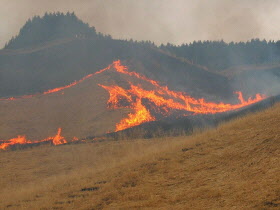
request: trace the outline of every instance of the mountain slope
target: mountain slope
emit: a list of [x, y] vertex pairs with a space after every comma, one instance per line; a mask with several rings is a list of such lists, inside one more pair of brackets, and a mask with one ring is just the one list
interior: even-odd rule
[[62, 40], [56, 42], [62, 44], [54, 44], [52, 42], [43, 46], [38, 46], [38, 50], [33, 46], [29, 49], [12, 51], [12, 50], [0, 52], [0, 85], [1, 91], [0, 96], [3, 97], [37, 93], [49, 89], [66, 85], [100, 69], [104, 68], [115, 60], [120, 59], [132, 69], [137, 69], [138, 72], [157, 80], [175, 89], [189, 92], [194, 96], [203, 97], [207, 96], [212, 99], [223, 98], [227, 98], [232, 92], [229, 86], [228, 81], [225, 77], [212, 73], [206, 71], [196, 66], [187, 63], [163, 53], [153, 47], [125, 41], [106, 39], [85, 39], [75, 38], [66, 42]]
[[[173, 118], [172, 122], [179, 117], [197, 114], [209, 114], [222, 113], [230, 111], [237, 110], [256, 103], [262, 101], [265, 97], [258, 94], [254, 98], [244, 99], [242, 93], [238, 92], [239, 103], [230, 104], [221, 102], [217, 103], [210, 102], [202, 98], [200, 99], [192, 98], [188, 93], [173, 91], [166, 86], [162, 86], [156, 81], [150, 79], [136, 72], [131, 71], [118, 60], [107, 67], [93, 74], [88, 75], [82, 79], [74, 82], [66, 86], [45, 91], [41, 94], [29, 95], [0, 99], [0, 113], [2, 117], [0, 120], [1, 128], [1, 133], [0, 137], [6, 144], [8, 140], [12, 145], [19, 141], [20, 136], [16, 139], [11, 139], [18, 134], [23, 134], [28, 135], [29, 140], [36, 140], [41, 139], [51, 133], [56, 129], [65, 128], [67, 139], [72, 138], [76, 139], [91, 136], [102, 135], [108, 132], [120, 131], [152, 121], [156, 122], [161, 119], [165, 119], [169, 121]], [[191, 121], [201, 119], [200, 121], [208, 121], [199, 116], [194, 119], [188, 119]], [[185, 125], [186, 130], [192, 129], [189, 123]], [[109, 92], [109, 97], [101, 90], [101, 88]], [[209, 116], [209, 122], [211, 118], [215, 119], [215, 116]], [[27, 141], [20, 140], [23, 143]], [[127, 112], [127, 116], [123, 115]]]
[[125, 80], [119, 75], [115, 75], [111, 72], [103, 72], [105, 73], [95, 75], [76, 85], [61, 91], [48, 94], [36, 95], [30, 98], [26, 98], [14, 100], [4, 100], [0, 101], [0, 113], [1, 117], [0, 124], [0, 139], [8, 139], [24, 134], [31, 140], [42, 139], [56, 132], [57, 128], [61, 127], [63, 135], [68, 139], [74, 137], [83, 138], [89, 135], [98, 135], [115, 130], [115, 124], [121, 120], [124, 114], [128, 112], [128, 109], [118, 110], [111, 110], [107, 109], [108, 92], [98, 85], [101, 83], [106, 85], [109, 82], [120, 82]]
[[[225, 124], [216, 129], [207, 131], [192, 137], [167, 138], [144, 141], [99, 142], [95, 144], [73, 145], [58, 147], [47, 147], [15, 152], [4, 152], [0, 153], [2, 163], [1, 178], [1, 208], [60, 208], [64, 209], [75, 208], [87, 209], [116, 208], [128, 209], [137, 208], [216, 209], [280, 209], [280, 144], [279, 139], [280, 107], [278, 103], [275, 107], [256, 114], [252, 114]], [[8, 182], [11, 178], [11, 174], [14, 174], [13, 182]], [[45, 182], [37, 186], [32, 184], [41, 183], [43, 179]], [[31, 156], [33, 161], [28, 161]]]
[[[152, 79], [157, 80], [173, 89], [186, 92], [194, 97], [205, 98], [212, 101], [231, 100], [233, 91], [244, 91], [247, 96], [257, 94], [254, 83], [260, 84], [258, 91], [269, 95], [278, 94], [279, 86], [276, 91], [272, 90], [265, 83], [272, 83], [275, 87], [279, 82], [279, 66], [275, 68], [272, 73], [269, 71], [260, 77], [252, 75], [253, 83], [250, 75], [243, 78], [241, 74], [236, 80], [231, 80], [219, 72], [225, 68], [226, 74], [235, 75], [238, 70], [232, 66], [244, 64], [265, 64], [278, 63], [279, 43], [255, 40], [245, 43], [203, 42], [177, 47], [170, 45], [158, 47], [149, 41], [138, 41], [114, 40], [108, 35], [96, 33], [94, 27], [90, 27], [72, 14], [52, 13], [41, 17], [37, 16], [27, 21], [20, 31], [19, 35], [12, 39], [0, 53], [0, 98], [38, 93], [53, 88], [66, 85], [98, 70], [104, 68], [115, 60], [121, 59], [125, 64]], [[213, 68], [208, 69], [200, 65], [205, 65], [206, 60]], [[227, 62], [226, 66], [222, 69], [218, 67], [220, 62]], [[232, 60], [238, 62], [228, 62]], [[246, 60], [239, 63], [242, 59]]]
[[246, 70], [242, 70], [242, 66], [240, 72], [236, 73], [230, 77], [233, 85], [233, 87], [238, 87], [245, 90], [249, 93], [256, 92], [254, 91], [263, 93], [267, 95], [275, 95], [279, 94], [280, 90], [280, 70], [279, 65], [267, 65], [266, 67], [264, 66], [248, 66]]
[[150, 42], [139, 42], [120, 40], [115, 40], [110, 37], [100, 33], [96, 33], [94, 27], [90, 27], [77, 18], [74, 14], [67, 13], [66, 15], [59, 13], [54, 13], [39, 17], [35, 17], [27, 21], [16, 37], [12, 39], [0, 53], [0, 98], [38, 93], [50, 89], [67, 85], [74, 81], [82, 78], [87, 75], [104, 68], [115, 60], [121, 59], [125, 64], [152, 79], [157, 80], [170, 87], [176, 90], [187, 92], [195, 97], [208, 97], [212, 100], [229, 99], [232, 92], [227, 78], [223, 76], [207, 71], [199, 66], [173, 56], [160, 49]]

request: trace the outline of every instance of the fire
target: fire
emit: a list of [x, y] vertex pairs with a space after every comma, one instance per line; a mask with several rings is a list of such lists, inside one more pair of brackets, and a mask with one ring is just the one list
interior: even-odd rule
[[[87, 76], [66, 86], [56, 88], [43, 92], [42, 95], [50, 94], [61, 91], [74, 86], [97, 74], [110, 70], [135, 78], [141, 81], [141, 83], [146, 83], [150, 86], [149, 90], [142, 87], [142, 85], [138, 84], [129, 83], [129, 88], [124, 88], [117, 85], [106, 86], [101, 84], [98, 85], [109, 92], [109, 98], [107, 103], [109, 109], [129, 108], [133, 111], [118, 123], [116, 125], [115, 131], [119, 131], [148, 122], [158, 120], [152, 113], [163, 116], [169, 116], [174, 110], [183, 111], [184, 116], [195, 114], [211, 114], [235, 110], [263, 100], [265, 96], [258, 94], [245, 100], [241, 91], [234, 93], [238, 95], [239, 103], [236, 104], [207, 102], [204, 98], [196, 99], [183, 92], [175, 91], [170, 90], [167, 86], [161, 86], [159, 82], [148, 78], [138, 73], [131, 71], [118, 60], [113, 62], [111, 65], [95, 73], [87, 75]], [[18, 137], [8, 140], [0, 140], [0, 149], [6, 149], [10, 146], [18, 144], [33, 144], [45, 142], [50, 142], [54, 145], [66, 144], [68, 141], [61, 135], [62, 129], [59, 128], [56, 135], [42, 140], [36, 141], [27, 140], [26, 136], [20, 134]], [[7, 100], [12, 100], [29, 99], [40, 94], [36, 94], [34, 95], [27, 95], [19, 97], [13, 97], [4, 99], [0, 99], [0, 101]], [[79, 139], [74, 136], [72, 141], [76, 141]]]
[[33, 142], [27, 140], [25, 136], [23, 136], [19, 135], [18, 137], [11, 139], [7, 141], [3, 140], [0, 141], [3, 142], [0, 146], [0, 149], [6, 150], [5, 149], [12, 145], [19, 144], [29, 144]]
[[63, 129], [59, 128], [57, 133], [56, 136], [55, 135], [52, 139], [52, 141], [54, 145], [58, 145], [67, 143], [67, 142], [63, 136], [61, 136], [61, 132], [62, 130]]
[[34, 97], [40, 95], [45, 95], [53, 93], [62, 91], [63, 90], [67, 89], [81, 83], [87, 79], [93, 76], [101, 73], [105, 71], [110, 69], [111, 68], [113, 64], [112, 64], [107, 67], [99, 71], [92, 74], [90, 74], [77, 81], [75, 81], [70, 84], [65, 86], [52, 89], [45, 91], [42, 94], [26, 95], [21, 96], [17, 97], [12, 97], [1, 99], [0, 100], [1, 101], [10, 101], [22, 99], [26, 99]]
[[[68, 143], [64, 137], [62, 136], [61, 135], [62, 129], [60, 128], [59, 127], [57, 133], [55, 136], [51, 137], [47, 137], [46, 139], [35, 141], [27, 140], [25, 136], [18, 135], [18, 137], [10, 139], [11, 140], [0, 140], [0, 149], [2, 149], [4, 150], [13, 145], [33, 144], [37, 144], [45, 142], [50, 142], [54, 145], [59, 145]], [[72, 141], [76, 141], [78, 140], [75, 136]]]
[[[190, 114], [211, 114], [235, 110], [255, 103], [262, 100], [266, 97], [258, 94], [253, 98], [251, 96], [248, 100], [244, 100], [242, 92], [235, 92], [238, 96], [240, 103], [238, 104], [214, 103], [205, 101], [205, 99], [195, 99], [183, 92], [169, 90], [168, 86], [162, 86], [157, 82], [135, 72], [129, 72], [127, 67], [122, 65], [120, 61], [115, 61], [113, 64], [114, 69], [118, 72], [133, 77], [135, 77], [141, 80], [149, 83], [153, 86], [153, 90], [147, 90], [143, 88], [138, 84], [135, 85], [130, 83], [130, 89], [125, 89], [119, 86], [109, 86], [99, 85], [108, 91], [110, 97], [108, 101], [108, 107], [115, 109], [128, 107], [134, 111], [129, 114], [127, 118], [121, 120], [121, 122], [116, 125], [116, 131], [123, 130], [147, 122], [157, 120], [151, 114], [147, 107], [143, 104], [142, 100], [147, 100], [153, 104], [150, 108], [164, 116], [168, 116], [172, 110], [178, 110], [185, 111]], [[130, 105], [121, 105], [123, 100]]]
[[121, 122], [116, 125], [116, 131], [124, 130], [125, 129], [129, 127], [133, 127], [149, 121], [154, 121], [155, 119], [150, 113], [147, 109], [142, 103], [140, 99], [139, 99], [135, 102], [137, 103], [132, 104], [132, 106], [134, 109], [134, 113], [130, 113], [127, 118], [121, 120]]

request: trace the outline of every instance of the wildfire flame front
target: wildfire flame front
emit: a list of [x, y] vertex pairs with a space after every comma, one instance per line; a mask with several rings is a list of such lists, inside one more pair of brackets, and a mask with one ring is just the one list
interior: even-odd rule
[[[195, 114], [211, 114], [235, 110], [250, 105], [262, 100], [266, 97], [260, 94], [256, 94], [254, 98], [251, 97], [247, 100], [244, 99], [242, 92], [235, 92], [238, 96], [240, 103], [236, 104], [220, 103], [207, 102], [204, 98], [196, 99], [183, 92], [175, 91], [170, 90], [167, 86], [161, 86], [158, 81], [152, 80], [138, 73], [129, 71], [127, 67], [121, 64], [120, 60], [117, 60], [107, 67], [93, 74], [88, 75], [80, 80], [74, 82], [69, 85], [49, 90], [42, 93], [43, 95], [55, 93], [72, 87], [97, 74], [99, 74], [105, 71], [112, 70], [147, 83], [152, 87], [152, 90], [147, 90], [142, 87], [141, 84], [133, 84], [129, 81], [130, 87], [126, 89], [117, 85], [107, 86], [100, 84], [98, 85], [108, 91], [109, 97], [107, 104], [110, 109], [130, 108], [132, 111], [123, 119], [118, 123], [116, 125], [115, 131], [119, 131], [139, 125], [143, 123], [157, 120], [156, 117], [151, 114], [151, 110], [142, 102], [145, 100], [149, 101], [156, 108], [155, 110], [164, 116], [168, 116], [171, 110], [180, 110]], [[6, 149], [10, 146], [18, 144], [33, 144], [51, 141], [53, 145], [58, 145], [67, 143], [67, 141], [61, 134], [62, 130], [60, 127], [56, 135], [42, 140], [36, 141], [27, 140], [25, 135], [19, 135], [18, 137], [7, 140], [0, 140], [0, 149]], [[34, 95], [28, 95], [15, 98], [13, 97], [5, 99], [0, 99], [0, 101], [9, 100], [16, 100], [32, 98], [39, 94]], [[124, 106], [120, 101], [125, 99], [127, 103]], [[75, 136], [72, 141], [78, 140]]]

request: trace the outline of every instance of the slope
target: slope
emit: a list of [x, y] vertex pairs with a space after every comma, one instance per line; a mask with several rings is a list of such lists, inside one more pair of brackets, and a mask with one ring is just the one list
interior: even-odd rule
[[[256, 114], [252, 114], [225, 124], [216, 129], [207, 131], [191, 137], [185, 137], [158, 139], [147, 141], [136, 141], [104, 142], [94, 144], [74, 145], [53, 148], [47, 147], [15, 152], [0, 152], [2, 165], [1, 176], [1, 195], [3, 199], [0, 204], [2, 208], [8, 207], [12, 209], [26, 208], [97, 209], [105, 208], [110, 209], [115, 208], [130, 209], [134, 208], [201, 209], [279, 209], [280, 203], [280, 146], [279, 138], [280, 106], [278, 103], [275, 107]], [[41, 186], [26, 187], [41, 182]], [[28, 161], [31, 156], [33, 161]], [[11, 181], [11, 174], [14, 175]], [[40, 160], [35, 158], [40, 156]]]
[[66, 85], [87, 75], [92, 73], [96, 70], [104, 68], [115, 60], [121, 59], [125, 64], [150, 78], [158, 80], [174, 89], [182, 91], [187, 91], [195, 97], [207, 97], [212, 100], [220, 100], [228, 97], [232, 91], [229, 86], [227, 78], [207, 71], [199, 67], [183, 61], [160, 51], [155, 46], [132, 42], [101, 38], [71, 38], [63, 40], [56, 40], [36, 46], [30, 46], [29, 48], [12, 50], [4, 50], [0, 51], [0, 97], [8, 97], [28, 94], [32, 94], [57, 87]]
[[9, 50], [0, 50], [0, 97], [6, 97], [37, 93], [49, 89], [66, 85], [85, 76], [105, 67], [114, 60], [121, 59], [125, 64], [152, 79], [157, 80], [175, 90], [187, 92], [194, 97], [202, 97], [212, 101], [231, 100], [232, 91], [243, 91], [247, 96], [262, 93], [269, 95], [279, 94], [279, 70], [278, 66], [255, 66], [257, 65], [247, 66], [245, 71], [242, 66], [229, 69], [222, 75], [208, 71], [201, 66], [192, 64], [186, 60], [175, 57], [151, 45], [126, 41], [100, 38], [67, 38], [54, 41], [23, 49]]
[[[176, 117], [198, 114], [208, 114], [221, 113], [229, 111], [236, 110], [263, 100], [265, 96], [257, 95], [254, 98], [244, 99], [241, 92], [238, 92], [239, 103], [233, 104], [209, 102], [202, 98], [198, 99], [190, 97], [187, 93], [170, 90], [167, 86], [162, 86], [156, 81], [150, 79], [136, 72], [130, 70], [119, 61], [115, 61], [106, 68], [99, 71], [69, 85], [45, 91], [41, 94], [29, 95], [0, 99], [1, 113], [2, 117], [0, 121], [1, 125], [1, 134], [2, 142], [14, 144], [19, 141], [23, 144], [29, 143], [20, 136], [15, 139], [10, 139], [18, 134], [27, 134], [30, 141], [36, 139], [37, 144], [46, 140], [38, 141], [38, 138], [42, 140], [42, 135], [46, 135], [55, 128], [59, 128], [59, 132], [65, 128], [67, 137], [75, 139], [91, 135], [92, 136], [105, 134], [105, 132], [119, 131], [151, 121], [156, 121], [163, 117], [171, 116]], [[109, 92], [109, 99], [105, 93], [99, 90], [101, 87]], [[60, 133], [58, 138], [62, 139]], [[106, 104], [105, 98], [109, 101]], [[126, 118], [124, 112], [128, 114]], [[115, 128], [111, 128], [115, 124]]]
[[[31, 19], [20, 29], [19, 34], [11, 39], [0, 53], [0, 98], [38, 93], [53, 88], [66, 85], [98, 70], [104, 68], [115, 60], [121, 59], [125, 64], [152, 79], [157, 80], [175, 90], [187, 92], [194, 97], [205, 98], [212, 101], [231, 100], [231, 92], [236, 91], [244, 91], [247, 96], [256, 94], [255, 87], [249, 76], [245, 75], [246, 79], [231, 82], [226, 76], [216, 73], [226, 68], [244, 64], [265, 64], [278, 63], [279, 43], [262, 41], [256, 39], [246, 43], [233, 43], [227, 44], [223, 42], [195, 42], [189, 45], [184, 45], [176, 47], [172, 45], [158, 47], [150, 41], [116, 40], [107, 35], [96, 33], [95, 29], [82, 21], [73, 13], [58, 13], [47, 13], [42, 17], [35, 16]], [[252, 75], [254, 83], [261, 83], [260, 93], [276, 94], [265, 83], [276, 85], [279, 81], [279, 76], [270, 80], [271, 75], [261, 75], [260, 79], [254, 80], [259, 77]], [[226, 73], [237, 72], [234, 67]], [[212, 66], [209, 70], [201, 65]], [[279, 72], [279, 67], [272, 72]], [[264, 76], [266, 80], [261, 80]]]
[[231, 72], [235, 72], [236, 73], [227, 74], [232, 82], [233, 87], [240, 87], [240, 89], [246, 90], [247, 93], [261, 92], [262, 93], [272, 95], [277, 95], [280, 91], [280, 72], [279, 63], [278, 65], [274, 64], [276, 65], [256, 66], [237, 67]]
[[105, 85], [124, 82], [126, 79], [120, 75], [109, 70], [103, 73], [94, 75], [73, 86], [57, 92], [52, 92], [45, 94], [38, 94], [31, 97], [5, 100], [0, 100], [0, 113], [1, 117], [0, 124], [0, 139], [8, 139], [16, 137], [18, 135], [26, 135], [31, 140], [35, 140], [42, 139], [56, 132], [57, 128], [61, 127], [63, 135], [69, 139], [74, 137], [83, 138], [89, 135], [98, 135], [103, 134], [109, 131], [114, 131], [116, 123], [122, 119], [123, 115], [127, 113], [130, 109], [114, 110], [107, 109], [108, 92], [98, 85], [105, 84]]

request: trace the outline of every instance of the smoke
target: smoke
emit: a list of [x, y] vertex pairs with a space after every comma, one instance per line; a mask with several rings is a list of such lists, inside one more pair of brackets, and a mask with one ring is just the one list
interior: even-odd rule
[[275, 68], [271, 67], [266, 69], [265, 67], [257, 69], [252, 68], [252, 67], [240, 75], [235, 79], [231, 82], [231, 83], [233, 90], [245, 90], [245, 93], [246, 97], [252, 96], [253, 95], [257, 93], [259, 93], [263, 94], [267, 96], [276, 96], [280, 94], [280, 81], [279, 66], [275, 66]]
[[110, 34], [115, 38], [127, 39], [148, 40], [156, 42], [157, 44], [169, 42], [179, 44], [193, 41], [194, 40], [217, 40], [234, 41], [247, 40], [255, 37], [270, 39], [278, 39], [280, 35], [280, 30], [278, 25], [280, 18], [280, 0], [272, 0], [268, 1], [260, 0], [198, 0], [194, 1], [188, 0], [177, 0], [173, 1], [167, 0], [105, 0], [58, 0], [54, 1], [36, 0], [26, 0], [22, 1], [14, 0], [1, 0], [0, 11], [0, 46], [3, 46], [12, 36], [16, 35], [27, 19], [35, 15], [43, 15], [46, 11], [50, 12], [59, 11], [63, 12], [74, 11], [79, 18], [93, 26], [100, 32]]

